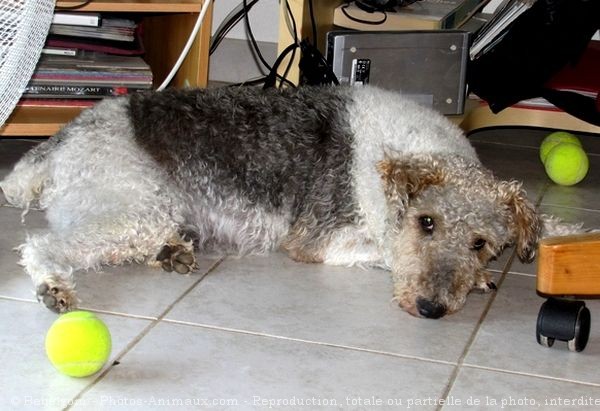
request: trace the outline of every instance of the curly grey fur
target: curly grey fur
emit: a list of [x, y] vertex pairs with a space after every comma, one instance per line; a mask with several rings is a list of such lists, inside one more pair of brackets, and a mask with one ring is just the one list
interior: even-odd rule
[[[489, 275], [484, 271], [488, 261], [513, 243], [524, 260], [532, 259], [541, 224], [519, 183], [497, 181], [482, 165], [461, 131], [440, 115], [394, 93], [372, 88], [324, 88], [267, 91], [245, 88], [201, 90], [169, 90], [104, 101], [84, 112], [55, 136], [27, 153], [0, 185], [9, 203], [26, 208], [35, 200], [46, 210], [51, 230], [30, 237], [20, 246], [21, 262], [37, 288], [40, 300], [56, 312], [72, 309], [77, 302], [71, 276], [74, 271], [130, 261], [143, 262], [184, 273], [196, 267], [191, 243], [201, 250], [239, 254], [265, 253], [280, 247], [297, 261], [345, 265], [375, 266], [392, 270], [395, 300], [412, 315], [436, 318], [459, 309], [472, 289], [491, 290]], [[431, 231], [423, 226], [423, 216], [433, 220]]]
[[[321, 231], [346, 224], [356, 215], [350, 184], [348, 180], [352, 135], [347, 120], [348, 89], [325, 90], [308, 88], [297, 91], [267, 91], [258, 95], [254, 89], [223, 88], [207, 93], [185, 90], [171, 90], [158, 94], [132, 95], [129, 108], [135, 134], [135, 141], [145, 150], [169, 173], [170, 181], [185, 193], [193, 193], [195, 200], [189, 212], [195, 215], [220, 207], [232, 198], [243, 199], [245, 208], [261, 208], [264, 212], [282, 215], [291, 223], [299, 218], [311, 218]], [[215, 237], [213, 228], [203, 230], [205, 242]], [[198, 217], [188, 217], [194, 222]]]

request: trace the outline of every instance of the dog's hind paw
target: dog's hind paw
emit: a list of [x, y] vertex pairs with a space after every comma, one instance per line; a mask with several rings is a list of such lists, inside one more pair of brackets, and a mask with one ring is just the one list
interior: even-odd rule
[[38, 286], [36, 292], [38, 301], [43, 302], [48, 309], [57, 313], [63, 313], [71, 310], [76, 307], [77, 299], [72, 286], [66, 282], [54, 279], [49, 279]]
[[170, 272], [175, 271], [181, 274], [187, 274], [196, 268], [196, 262], [193, 250], [181, 245], [165, 245], [160, 251], [156, 257], [156, 261], [160, 262], [161, 266], [165, 271]]

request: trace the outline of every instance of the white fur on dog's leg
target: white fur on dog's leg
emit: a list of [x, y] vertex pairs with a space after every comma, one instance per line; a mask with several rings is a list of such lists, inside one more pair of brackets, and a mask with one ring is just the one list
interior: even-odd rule
[[21, 259], [19, 263], [24, 266], [25, 271], [32, 279], [38, 301], [42, 302], [49, 309], [55, 312], [60, 313], [68, 311], [76, 307], [78, 301], [74, 289], [72, 278], [73, 269], [68, 264], [60, 263], [56, 256], [52, 254], [51, 248], [44, 246], [55, 240], [50, 232], [44, 235], [37, 235], [28, 237], [25, 244], [21, 245], [18, 249], [21, 255]]
[[31, 277], [39, 299], [52, 311], [61, 312], [72, 310], [77, 304], [72, 275], [76, 270], [97, 269], [103, 264], [116, 265], [128, 261], [141, 262], [156, 255], [161, 247], [176, 231], [173, 224], [168, 222], [163, 226], [139, 223], [133, 230], [131, 226], [120, 226], [117, 219], [108, 218], [90, 224], [78, 226], [76, 231], [57, 234], [51, 231], [45, 234], [29, 236], [24, 244], [19, 247], [21, 255], [20, 263]]
[[26, 214], [32, 203], [37, 202], [43, 189], [49, 178], [49, 162], [45, 156], [42, 160], [39, 155], [44, 154], [55, 145], [55, 141], [51, 140], [46, 140], [24, 155], [18, 163], [14, 167], [10, 174], [0, 181], [0, 189], [3, 193], [7, 202], [12, 205], [24, 209], [22, 217]]
[[377, 244], [369, 238], [367, 228], [363, 226], [358, 227], [350, 226], [346, 226], [336, 231], [331, 237], [326, 247], [324, 255], [324, 263], [329, 265], [350, 266], [379, 267], [387, 269], [391, 266], [391, 262], [383, 256]]

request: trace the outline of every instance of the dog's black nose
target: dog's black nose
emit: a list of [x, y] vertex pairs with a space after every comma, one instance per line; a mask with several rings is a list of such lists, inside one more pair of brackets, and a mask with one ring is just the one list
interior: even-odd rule
[[418, 297], [416, 301], [416, 304], [419, 314], [424, 317], [432, 319], [436, 319], [440, 318], [444, 316], [446, 312], [446, 307], [443, 305], [433, 301]]

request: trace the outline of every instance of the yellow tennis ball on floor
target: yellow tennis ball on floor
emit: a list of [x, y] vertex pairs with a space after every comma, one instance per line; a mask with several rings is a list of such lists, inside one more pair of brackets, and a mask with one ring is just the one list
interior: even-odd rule
[[563, 131], [558, 131], [552, 133], [545, 137], [540, 146], [540, 158], [543, 164], [545, 164], [548, 154], [555, 146], [561, 143], [570, 143], [575, 144], [581, 147], [581, 143], [578, 138], [574, 135], [570, 133]]
[[50, 361], [60, 372], [73, 377], [85, 377], [93, 374], [100, 370], [109, 358], [111, 351], [111, 335], [106, 325], [97, 317], [93, 313], [84, 311], [75, 311], [61, 315], [52, 325], [48, 331], [45, 341], [46, 352]]
[[589, 161], [587, 155], [580, 145], [569, 143], [560, 143], [553, 148], [548, 154], [546, 158], [545, 169], [548, 176], [556, 183], [560, 185], [568, 186], [576, 184], [582, 180], [587, 174], [589, 167]]

